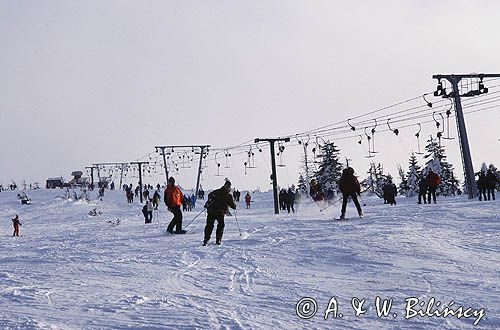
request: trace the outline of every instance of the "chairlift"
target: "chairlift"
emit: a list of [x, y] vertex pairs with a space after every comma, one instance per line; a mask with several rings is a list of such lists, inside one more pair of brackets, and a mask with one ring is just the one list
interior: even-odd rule
[[399, 129], [395, 128], [397, 129], [392, 129], [389, 123], [390, 119], [390, 117], [387, 121], [387, 123], [389, 130], [393, 132], [397, 137], [399, 133]]
[[365, 127], [364, 130], [365, 134], [367, 138], [368, 144], [368, 156], [365, 156], [365, 158], [372, 158], [376, 156], [372, 154], [371, 149], [371, 141], [372, 137], [367, 133], [367, 128], [369, 127]]
[[432, 108], [433, 104], [424, 97], [428, 94], [423, 94], [422, 96], [424, 100], [425, 101], [427, 106], [430, 108]]
[[375, 142], [374, 135], [375, 137], [376, 128], [378, 125], [377, 121], [374, 117], [375, 125], [371, 130], [372, 140], [372, 149], [371, 153], [373, 154], [374, 153], [378, 153], [378, 151], [375, 151]]
[[437, 133], [437, 137], [439, 142], [439, 147], [441, 147], [441, 141], [442, 135], [444, 132], [444, 117], [441, 112], [439, 114], [442, 120], [443, 124], [442, 130], [440, 130], [441, 123], [435, 118], [435, 116], [436, 112], [433, 112], [433, 118], [436, 124], [436, 127], [438, 131]]
[[350, 120], [352, 119], [348, 119], [347, 122], [350, 127], [351, 130], [354, 131], [357, 129], [350, 123]]
[[247, 175], [247, 162], [244, 162], [244, 174]]
[[285, 146], [281, 144], [277, 145], [279, 146], [279, 150], [278, 154], [280, 158], [278, 159], [280, 160], [279, 164], [276, 165], [279, 167], [285, 167], [285, 165], [283, 161], [283, 152], [285, 148]]
[[252, 150], [252, 146], [250, 146], [250, 148], [248, 152], [247, 151], [248, 158], [247, 163], [248, 161], [248, 168], [256, 168], [255, 164], [255, 160], [254, 158], [255, 154]]
[[225, 168], [230, 168], [229, 161], [228, 162], [228, 157], [231, 157], [231, 155], [228, 151], [228, 149], [226, 149], [225, 152], [225, 157], [226, 163]]
[[217, 166], [217, 174], [214, 176], [223, 176], [220, 173], [220, 168], [221, 164], [218, 162], [217, 161], [217, 156], [218, 152], [216, 153], [215, 154], [215, 162]]
[[450, 134], [450, 119], [451, 111], [453, 107], [453, 103], [454, 104], [452, 100], [450, 100], [450, 107], [446, 112], [446, 124], [447, 136], [445, 137], [443, 137], [443, 139], [450, 140], [454, 139], [454, 137], [451, 137]]
[[417, 133], [415, 135], [417, 139], [418, 152], [415, 153], [420, 155], [424, 153], [421, 152], [420, 145], [420, 138], [419, 140], [421, 130], [422, 128], [421, 129], [421, 125], [422, 124], [418, 123], [419, 129]]

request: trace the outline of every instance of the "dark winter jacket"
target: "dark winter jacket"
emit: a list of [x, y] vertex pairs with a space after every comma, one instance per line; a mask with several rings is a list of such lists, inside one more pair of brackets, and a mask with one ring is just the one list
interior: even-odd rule
[[486, 176], [485, 179], [486, 183], [486, 187], [490, 189], [495, 189], [497, 184], [498, 180], [496, 176], [492, 171], [488, 171]]
[[426, 177], [427, 185], [430, 188], [437, 188], [439, 185], [441, 181], [440, 176], [437, 174], [433, 172], [429, 172]]
[[477, 187], [481, 190], [486, 189], [488, 188], [488, 184], [486, 176], [482, 171], [479, 175], [479, 177], [477, 183]]
[[224, 186], [220, 188], [209, 193], [207, 202], [206, 204], [208, 213], [219, 212], [225, 214], [229, 207], [236, 210], [236, 206], [231, 195], [227, 191]]
[[421, 178], [418, 184], [419, 188], [419, 189], [421, 192], [425, 192], [427, 189], [427, 183], [426, 178]]
[[322, 191], [321, 186], [318, 184], [314, 184], [316, 185], [311, 185], [310, 190], [310, 195], [313, 199], [315, 201], [320, 201], [324, 200], [324, 195]]
[[344, 170], [341, 177], [339, 181], [339, 187], [340, 191], [344, 194], [347, 194], [355, 192], [359, 194], [360, 192], [360, 185], [356, 177], [354, 176], [353, 171], [347, 169], [345, 170]]
[[387, 195], [397, 195], [397, 188], [394, 183], [389, 183], [384, 186], [383, 189], [384, 196]]

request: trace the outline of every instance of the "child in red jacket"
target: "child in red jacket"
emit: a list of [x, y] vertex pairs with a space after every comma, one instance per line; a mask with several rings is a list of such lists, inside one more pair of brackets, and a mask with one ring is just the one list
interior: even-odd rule
[[22, 225], [19, 220], [19, 218], [17, 214], [16, 214], [15, 218], [12, 219], [13, 224], [14, 228], [14, 232], [12, 236], [19, 236], [19, 226]]

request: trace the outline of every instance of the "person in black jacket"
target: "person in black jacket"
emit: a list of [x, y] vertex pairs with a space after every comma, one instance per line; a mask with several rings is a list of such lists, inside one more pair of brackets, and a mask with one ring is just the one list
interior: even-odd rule
[[422, 176], [419, 181], [418, 185], [419, 189], [418, 200], [418, 204], [422, 204], [422, 196], [424, 204], [427, 204], [426, 200], [427, 188], [427, 183], [426, 176], [424, 172], [422, 172]]
[[498, 180], [495, 173], [490, 169], [488, 169], [485, 180], [488, 193], [488, 200], [490, 200], [492, 194], [492, 199], [495, 200], [495, 191]]
[[351, 197], [355, 205], [358, 212], [360, 219], [363, 215], [361, 207], [358, 200], [357, 195], [360, 195], [360, 186], [359, 182], [354, 174], [354, 168], [349, 167], [344, 169], [341, 177], [339, 181], [339, 189], [343, 195], [343, 200], [340, 219], [345, 219], [346, 208], [349, 196]]
[[207, 210], [207, 222], [205, 227], [203, 244], [205, 247], [210, 239], [214, 226], [216, 220], [217, 220], [216, 239], [216, 244], [220, 246], [224, 228], [224, 217], [229, 207], [236, 210], [236, 206], [230, 193], [231, 187], [231, 181], [226, 180], [225, 184], [220, 188], [211, 192], [208, 196], [208, 199], [206, 204]]
[[482, 200], [482, 196], [484, 196], [484, 201], [488, 200], [487, 199], [486, 194], [487, 189], [487, 185], [486, 176], [484, 172], [480, 172], [479, 175], [478, 181], [477, 182], [479, 202], [480, 201]]

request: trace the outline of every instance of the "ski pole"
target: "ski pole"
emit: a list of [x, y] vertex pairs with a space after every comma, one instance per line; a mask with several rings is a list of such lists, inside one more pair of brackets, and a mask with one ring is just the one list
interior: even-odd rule
[[241, 232], [237, 218], [236, 211], [236, 209], [234, 209], [235, 218], [239, 232], [240, 236], [242, 236], [242, 232]]
[[198, 217], [206, 210], [204, 209], [196, 215], [184, 228], [187, 228], [193, 221], [197, 219], [197, 217]]
[[320, 212], [322, 212], [332, 206], [336, 203], [342, 199], [342, 196], [340, 197], [336, 200], [331, 203], [327, 206], [325, 207], [320, 209]]

